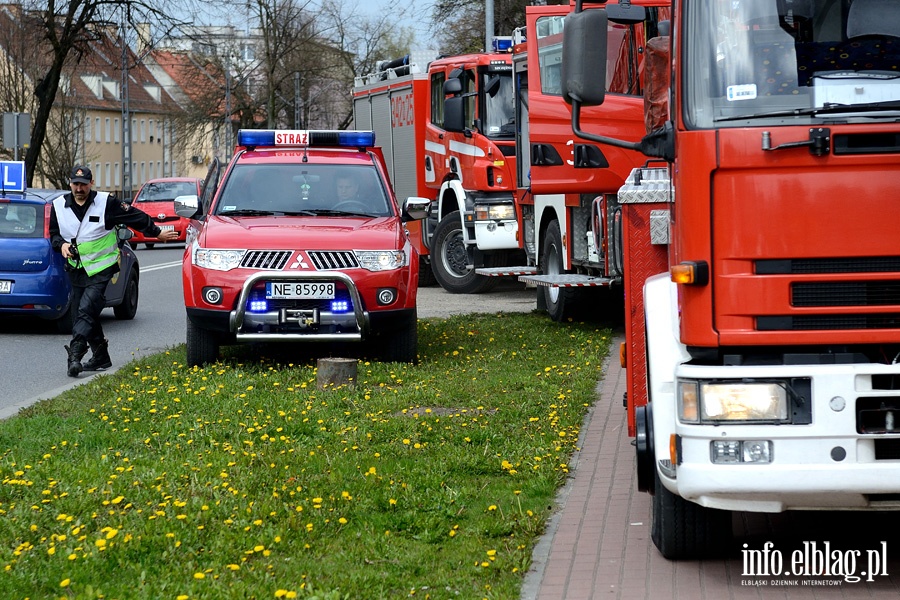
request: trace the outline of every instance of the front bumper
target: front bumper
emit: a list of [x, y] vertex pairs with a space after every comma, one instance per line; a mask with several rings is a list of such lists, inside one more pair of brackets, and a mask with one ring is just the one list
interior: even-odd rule
[[[665, 394], [662, 385], [651, 403], [654, 452], [663, 485], [681, 497], [712, 508], [743, 511], [780, 512], [786, 510], [900, 510], [900, 429], [893, 430], [893, 415], [888, 426], [872, 427], [871, 414], [882, 421], [898, 402], [900, 390], [892, 389], [894, 379], [900, 376], [900, 365], [857, 363], [853, 364], [758, 366], [705, 366], [682, 364], [675, 369], [679, 379], [728, 381], [809, 379], [810, 397], [801, 401], [809, 417], [804, 424], [754, 424], [740, 423], [698, 424], [678, 422], [672, 385]], [[771, 441], [772, 457], [770, 462], [713, 463], [711, 447], [715, 441]], [[677, 435], [676, 464], [672, 470], [669, 450], [671, 433]]]

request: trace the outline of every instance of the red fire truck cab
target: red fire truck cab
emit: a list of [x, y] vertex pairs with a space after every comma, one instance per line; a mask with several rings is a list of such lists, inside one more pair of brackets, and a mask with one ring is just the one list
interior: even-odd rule
[[396, 203], [372, 131], [310, 131], [240, 130], [236, 152], [227, 167], [212, 163], [201, 197], [182, 197], [176, 200], [177, 213], [190, 218], [182, 271], [187, 320], [187, 364], [200, 365], [217, 360], [220, 345], [247, 342], [370, 342], [370, 349], [383, 360], [412, 362], [416, 360], [418, 256], [410, 241], [404, 222], [424, 217], [428, 199], [409, 198], [402, 212]]

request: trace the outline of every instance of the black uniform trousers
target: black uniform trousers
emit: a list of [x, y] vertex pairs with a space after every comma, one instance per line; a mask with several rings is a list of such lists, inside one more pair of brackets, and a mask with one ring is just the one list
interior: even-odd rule
[[68, 273], [73, 286], [72, 309], [76, 310], [72, 332], [72, 341], [83, 341], [93, 346], [104, 340], [104, 335], [100, 320], [100, 316], [106, 305], [105, 291], [109, 282], [115, 274], [106, 270], [89, 277], [81, 268]]

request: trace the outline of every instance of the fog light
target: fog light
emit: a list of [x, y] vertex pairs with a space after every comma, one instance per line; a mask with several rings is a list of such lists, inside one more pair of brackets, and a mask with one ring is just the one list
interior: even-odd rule
[[331, 303], [331, 309], [332, 313], [347, 312], [350, 310], [350, 300], [333, 300]]
[[768, 463], [772, 462], [771, 453], [771, 442], [762, 440], [755, 440], [751, 441], [744, 441], [742, 445], [742, 454], [743, 462]]
[[722, 463], [737, 463], [741, 462], [741, 443], [738, 441], [713, 441], [711, 447], [711, 458], [713, 463], [721, 464]]
[[252, 290], [247, 303], [247, 309], [249, 312], [260, 313], [268, 311], [268, 302], [266, 299], [262, 290]]
[[715, 464], [754, 463], [771, 463], [773, 459], [773, 445], [771, 440], [748, 440], [744, 441], [734, 440], [718, 440], [711, 442], [710, 451], [711, 461]]
[[202, 295], [205, 301], [210, 304], [216, 305], [221, 303], [223, 296], [223, 292], [221, 288], [217, 287], [204, 287], [202, 291]]
[[392, 304], [396, 300], [397, 294], [396, 289], [392, 288], [382, 288], [377, 291], [376, 297], [379, 305], [387, 305]]

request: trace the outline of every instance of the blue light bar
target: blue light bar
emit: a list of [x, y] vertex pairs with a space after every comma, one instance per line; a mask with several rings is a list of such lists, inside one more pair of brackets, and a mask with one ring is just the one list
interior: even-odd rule
[[512, 36], [497, 36], [492, 39], [492, 47], [494, 52], [509, 52], [512, 47]]
[[340, 313], [349, 312], [353, 309], [349, 300], [336, 299], [331, 302], [331, 308], [333, 313]]
[[373, 147], [375, 142], [375, 131], [341, 130], [268, 130], [242, 129], [238, 131], [237, 145], [247, 147], [271, 147], [284, 146], [301, 147], [314, 146], [345, 147]]

